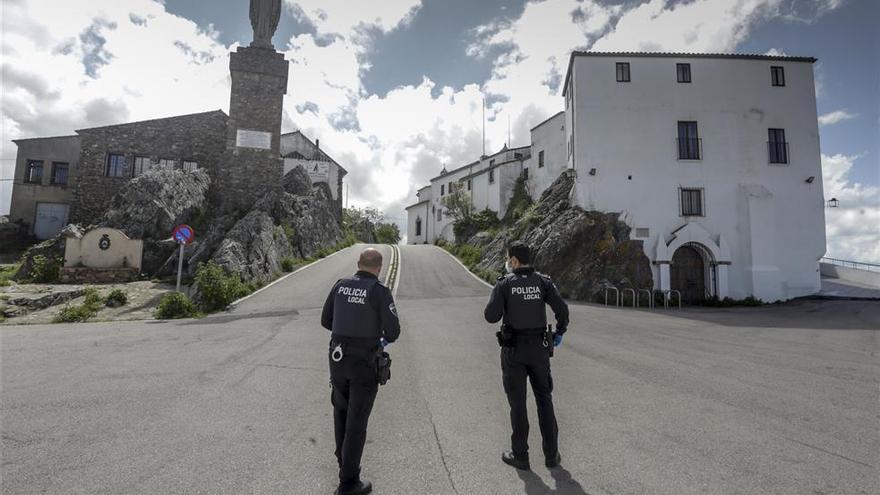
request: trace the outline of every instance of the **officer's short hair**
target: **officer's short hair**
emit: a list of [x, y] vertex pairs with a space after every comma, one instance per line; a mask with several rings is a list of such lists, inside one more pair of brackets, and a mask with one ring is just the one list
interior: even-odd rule
[[374, 268], [378, 267], [382, 265], [382, 257], [381, 253], [377, 250], [373, 248], [366, 248], [360, 255], [358, 262], [358, 266], [364, 268]]
[[530, 264], [530, 248], [525, 244], [521, 242], [514, 242], [507, 247], [508, 256], [516, 257], [519, 262], [526, 265]]

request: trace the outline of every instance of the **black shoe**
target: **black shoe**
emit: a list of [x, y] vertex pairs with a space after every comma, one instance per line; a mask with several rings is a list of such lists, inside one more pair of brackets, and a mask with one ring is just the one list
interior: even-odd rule
[[502, 461], [507, 464], [521, 470], [530, 470], [530, 465], [529, 460], [526, 456], [525, 458], [516, 456], [510, 451], [502, 453]]
[[548, 468], [554, 468], [559, 466], [561, 461], [561, 456], [558, 452], [554, 457], [548, 458], [545, 459], [545, 466]]
[[364, 495], [368, 494], [372, 492], [372, 487], [371, 482], [363, 480], [360, 481], [352, 487], [346, 489], [338, 488], [335, 493], [337, 495]]

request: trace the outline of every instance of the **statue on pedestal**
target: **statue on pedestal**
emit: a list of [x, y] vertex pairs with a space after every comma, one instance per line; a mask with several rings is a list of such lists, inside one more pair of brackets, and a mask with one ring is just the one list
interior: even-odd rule
[[281, 0], [250, 0], [250, 19], [254, 34], [250, 47], [266, 48], [274, 50], [272, 43], [272, 38], [277, 28], [281, 12]]

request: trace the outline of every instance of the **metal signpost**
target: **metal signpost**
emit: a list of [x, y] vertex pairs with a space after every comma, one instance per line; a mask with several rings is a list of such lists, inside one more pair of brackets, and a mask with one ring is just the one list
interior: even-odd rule
[[180, 292], [184, 253], [184, 249], [186, 245], [191, 244], [194, 238], [194, 230], [189, 226], [185, 224], [181, 224], [176, 227], [172, 233], [172, 237], [180, 246], [176, 287], [176, 291]]

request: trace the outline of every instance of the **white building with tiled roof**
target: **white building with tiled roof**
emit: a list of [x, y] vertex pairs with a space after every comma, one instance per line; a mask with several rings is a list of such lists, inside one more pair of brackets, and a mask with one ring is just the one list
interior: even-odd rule
[[740, 299], [751, 295], [769, 302], [817, 293], [820, 288], [819, 259], [825, 252], [824, 199], [812, 58], [752, 55], [576, 52], [571, 56], [564, 87], [567, 167], [576, 170], [575, 200], [586, 209], [620, 212], [632, 229], [631, 237], [644, 241], [644, 250], [653, 265], [655, 288], [679, 290], [687, 301], [714, 296]]

